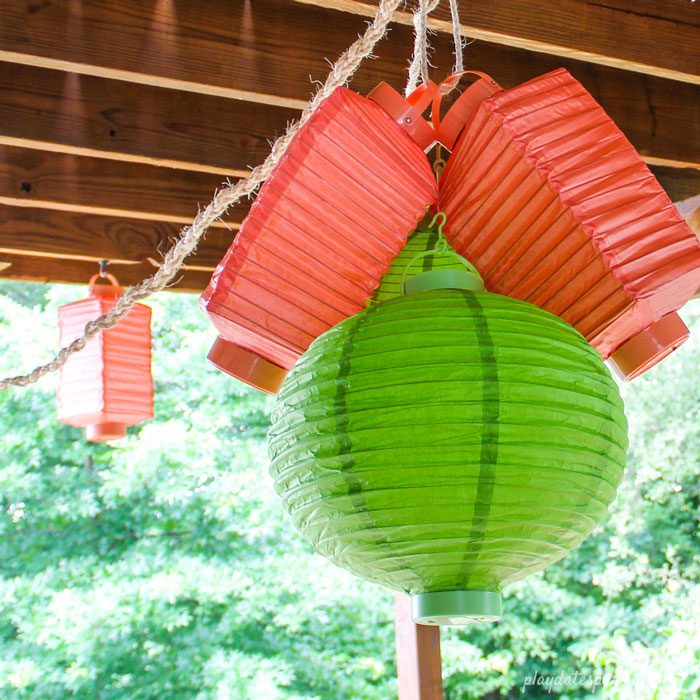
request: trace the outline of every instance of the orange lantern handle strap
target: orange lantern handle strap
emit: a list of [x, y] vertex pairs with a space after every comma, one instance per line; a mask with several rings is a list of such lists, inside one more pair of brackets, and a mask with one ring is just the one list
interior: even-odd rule
[[[502, 89], [490, 76], [480, 71], [464, 70], [453, 74], [440, 83], [434, 95], [432, 103], [432, 120], [437, 140], [448, 149], [452, 150], [457, 139], [463, 128], [477, 109], [481, 102]], [[443, 95], [449, 94], [457, 85], [461, 77], [467, 74], [476, 75], [479, 79], [472, 85], [458, 98], [442, 120], [440, 116], [441, 103]]]
[[[123, 290], [115, 276], [110, 273], [105, 272], [102, 270], [99, 272], [94, 274], [89, 280], [88, 285], [91, 296], [104, 296], [105, 294], [117, 297], [122, 295], [124, 290]], [[101, 285], [97, 284], [100, 279], [106, 279], [109, 283], [109, 285]]]
[[397, 123], [424, 150], [432, 146], [435, 140], [435, 134], [433, 129], [427, 121], [421, 116], [433, 100], [437, 92], [437, 85], [431, 81], [418, 86], [408, 97], [404, 97], [387, 83], [381, 82], [368, 94], [368, 98], [384, 109]]

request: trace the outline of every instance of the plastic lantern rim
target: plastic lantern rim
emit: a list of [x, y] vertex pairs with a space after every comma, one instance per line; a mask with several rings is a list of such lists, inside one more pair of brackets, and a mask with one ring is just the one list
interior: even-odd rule
[[287, 373], [285, 369], [246, 349], [219, 336], [218, 335], [207, 356], [208, 361], [218, 369], [235, 378], [265, 393], [273, 395], [278, 392]]

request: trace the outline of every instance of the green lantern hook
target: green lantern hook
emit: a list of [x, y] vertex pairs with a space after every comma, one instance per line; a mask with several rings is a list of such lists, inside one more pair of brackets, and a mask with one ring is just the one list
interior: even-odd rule
[[[445, 238], [443, 228], [447, 220], [446, 214], [439, 210], [434, 216], [429, 225], [429, 229], [432, 231], [438, 221], [437, 228], [438, 240], [432, 249], [418, 253], [405, 265], [401, 281], [401, 289], [403, 295], [438, 289], [460, 289], [468, 291], [484, 291], [485, 287], [483, 280], [477, 269], [465, 258], [454, 251]], [[447, 269], [441, 270], [432, 270], [415, 275], [407, 280], [406, 277], [411, 266], [417, 259], [437, 254], [446, 255], [452, 257], [461, 263], [466, 269], [462, 270]]]

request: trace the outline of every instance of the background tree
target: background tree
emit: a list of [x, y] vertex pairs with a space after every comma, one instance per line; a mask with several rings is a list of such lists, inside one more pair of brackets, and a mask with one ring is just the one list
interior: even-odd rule
[[[284, 517], [268, 476], [264, 439], [271, 400], [216, 371], [203, 360], [214, 334], [190, 295], [161, 295], [153, 302], [156, 417], [113, 446], [86, 444], [81, 432], [55, 421], [54, 379], [0, 396], [0, 698], [22, 698], [383, 699], [395, 696], [392, 595], [337, 569], [313, 553]], [[624, 387], [631, 437], [630, 466], [611, 516], [582, 547], [559, 564], [509, 589], [502, 623], [487, 627], [453, 628], [443, 633], [444, 674], [448, 699], [548, 697], [545, 686], [522, 687], [528, 677], [605, 671], [616, 675], [618, 683], [593, 689], [580, 682], [553, 684], [551, 692], [565, 698], [696, 698], [700, 693], [700, 633], [695, 622], [700, 616], [698, 520], [700, 516], [700, 387], [697, 381], [700, 345], [695, 339], [644, 378]], [[56, 337], [55, 306], [84, 295], [79, 288], [6, 283], [0, 285], [0, 350], [4, 374], [48, 357]], [[700, 309], [695, 301], [684, 315], [700, 333]]]

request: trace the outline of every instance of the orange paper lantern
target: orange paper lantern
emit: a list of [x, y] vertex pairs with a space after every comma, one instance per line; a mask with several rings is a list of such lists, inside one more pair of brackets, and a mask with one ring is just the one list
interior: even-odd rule
[[[125, 318], [113, 328], [101, 332], [80, 351], [70, 357], [60, 371], [58, 393], [58, 417], [60, 421], [76, 427], [86, 427], [86, 438], [93, 443], [125, 437], [127, 426], [136, 424], [153, 417], [153, 385], [151, 373], [151, 308], [142, 304], [136, 304]], [[97, 285], [98, 275], [93, 276], [89, 282], [90, 294], [89, 298], [59, 307], [60, 344], [64, 347], [80, 336], [86, 324], [107, 312], [112, 308], [123, 291], [114, 276], [107, 274], [109, 285]]]
[[527, 301], [556, 314], [575, 326], [606, 360], [609, 356], [621, 375], [633, 379], [660, 360], [685, 340], [689, 332], [676, 312], [700, 286], [700, 244], [633, 147], [592, 96], [563, 68], [509, 90], [502, 90], [485, 74], [461, 96], [441, 124], [439, 118], [439, 99], [433, 104], [437, 136], [452, 152], [440, 182], [440, 207], [447, 215], [446, 236], [455, 249], [476, 265], [489, 290]]
[[315, 338], [340, 321], [362, 310], [409, 234], [437, 197], [437, 184], [423, 149], [433, 144], [434, 130], [420, 117], [436, 90], [434, 85], [421, 86], [407, 101], [383, 83], [367, 99], [345, 88], [336, 89], [295, 137], [283, 158], [266, 181], [227, 254], [216, 269], [201, 303], [220, 334], [208, 358], [224, 371], [266, 392], [276, 393], [286, 373]]

